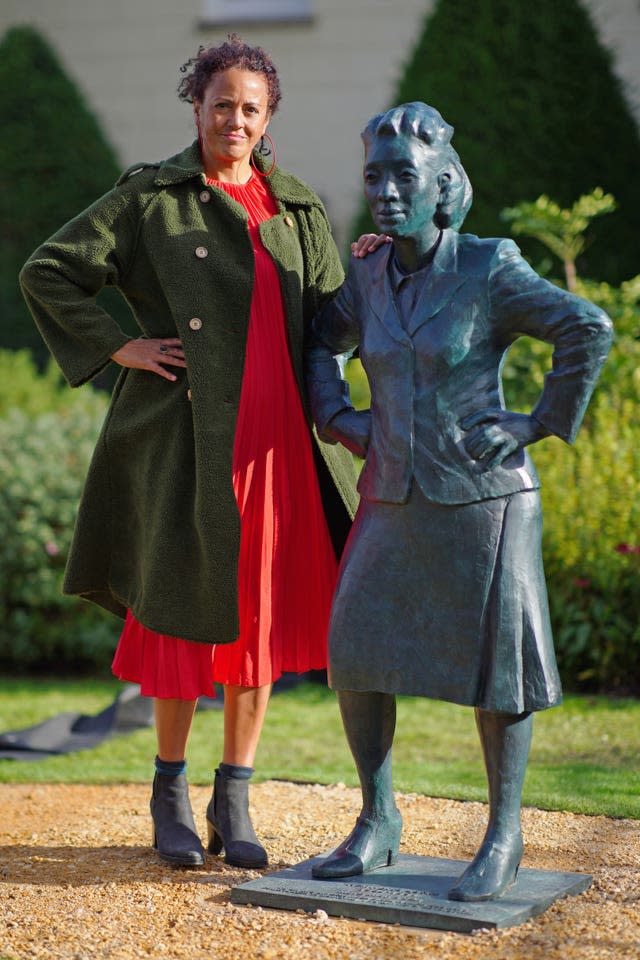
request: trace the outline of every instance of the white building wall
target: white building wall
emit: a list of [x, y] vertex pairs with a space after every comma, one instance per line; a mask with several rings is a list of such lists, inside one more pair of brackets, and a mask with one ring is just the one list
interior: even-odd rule
[[640, 0], [582, 0], [590, 11], [594, 23], [599, 30], [601, 42], [609, 49], [613, 56], [613, 67], [623, 84], [627, 100], [639, 124], [640, 122]]
[[[315, 19], [312, 24], [245, 26], [241, 32], [246, 41], [263, 45], [277, 63], [283, 86], [283, 103], [270, 128], [277, 145], [279, 163], [311, 184], [325, 200], [339, 243], [344, 243], [359, 200], [361, 153], [359, 132], [370, 116], [388, 106], [404, 63], [418, 36], [423, 19], [435, 0], [314, 0]], [[0, 7], [0, 33], [13, 24], [34, 24], [56, 49], [71, 76], [77, 81], [125, 166], [141, 160], [163, 159], [190, 142], [195, 135], [190, 108], [176, 99], [175, 89], [180, 76], [178, 67], [202, 45], [221, 41], [229, 28], [203, 30], [199, 25], [203, 0], [2, 0]], [[623, 79], [632, 106], [640, 121], [640, 6], [636, 0], [586, 0], [606, 44], [614, 51], [616, 68]]]

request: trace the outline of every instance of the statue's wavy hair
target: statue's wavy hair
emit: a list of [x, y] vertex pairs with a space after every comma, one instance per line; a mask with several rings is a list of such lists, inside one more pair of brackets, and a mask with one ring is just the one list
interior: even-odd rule
[[459, 230], [472, 203], [473, 193], [470, 181], [457, 153], [451, 144], [454, 128], [445, 121], [436, 109], [424, 103], [418, 101], [399, 105], [373, 117], [362, 132], [361, 136], [367, 151], [375, 138], [382, 136], [390, 137], [403, 135], [414, 137], [422, 142], [443, 159], [440, 173], [447, 176], [448, 182], [443, 201], [439, 204], [434, 218], [438, 226]]

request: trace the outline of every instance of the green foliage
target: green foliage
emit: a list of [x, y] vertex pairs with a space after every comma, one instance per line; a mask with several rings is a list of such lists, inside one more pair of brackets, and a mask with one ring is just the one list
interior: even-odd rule
[[564, 267], [567, 288], [574, 292], [576, 288], [576, 260], [585, 248], [587, 241], [585, 234], [592, 220], [596, 217], [613, 211], [616, 205], [612, 194], [604, 194], [601, 188], [595, 188], [591, 193], [581, 196], [570, 209], [564, 209], [544, 194], [533, 202], [523, 202], [516, 206], [502, 211], [501, 218], [510, 223], [513, 234], [535, 237], [560, 260]]
[[[526, 197], [553, 196], [560, 205], [569, 207], [576, 195], [590, 191], [595, 183], [618, 198], [619, 209], [596, 224], [597, 252], [590, 248], [582, 253], [579, 272], [617, 284], [637, 271], [637, 239], [640, 232], [640, 136], [618, 80], [611, 68], [610, 55], [600, 43], [585, 6], [580, 0], [540, 0], [536, 4], [514, 3], [507, 0], [476, 0], [471, 16], [468, 0], [438, 0], [424, 27], [393, 98], [392, 104], [417, 100], [433, 104], [455, 128], [454, 143], [474, 187], [474, 203], [463, 229], [481, 236], [501, 236], [504, 231], [499, 212]], [[522, 246], [534, 262], [540, 260], [540, 247], [533, 238]], [[355, 237], [371, 228], [371, 220], [364, 212], [352, 232]]]
[[[20, 268], [34, 248], [113, 185], [119, 172], [115, 156], [76, 86], [65, 73], [56, 56], [41, 35], [29, 25], [9, 29], [0, 42], [0, 124], [3, 132], [0, 141], [0, 233], [2, 240], [0, 259], [0, 347], [29, 347], [41, 361], [47, 353], [20, 294], [17, 277]], [[128, 325], [129, 312], [121, 298], [114, 300], [113, 294], [108, 303], [114, 307], [120, 321]]]
[[348, 361], [346, 369], [346, 374], [349, 384], [351, 400], [356, 409], [367, 409], [370, 405], [370, 393], [366, 374], [360, 360], [357, 357]]
[[61, 372], [54, 362], [50, 361], [45, 370], [39, 375], [30, 352], [26, 350], [14, 351], [0, 350], [0, 418], [5, 417], [12, 408], [18, 408], [30, 417], [67, 408], [77, 403], [78, 395], [70, 390], [64, 381]]
[[[640, 338], [640, 274], [626, 281], [616, 288], [606, 283], [577, 278], [576, 293], [603, 308], [613, 320], [618, 343], [624, 343], [625, 351], [617, 351], [616, 368], [622, 364], [627, 368], [629, 360], [636, 360], [635, 356], [625, 354], [626, 348], [632, 347], [632, 342]], [[610, 362], [605, 369], [605, 376], [612, 367]], [[640, 382], [636, 377], [636, 386]], [[638, 370], [634, 365], [633, 370]]]
[[105, 396], [89, 388], [76, 393], [63, 386], [53, 367], [39, 377], [26, 352], [0, 352], [0, 473], [4, 481], [0, 490], [0, 663], [20, 668], [28, 666], [40, 668], [68, 665], [74, 668], [106, 663], [115, 643], [116, 622], [90, 605], [62, 596], [61, 583], [79, 499], [89, 461], [108, 404]]
[[544, 557], [557, 653], [562, 674], [572, 687], [638, 692], [640, 672], [640, 545], [640, 453], [637, 423], [638, 398], [621, 399], [600, 391], [592, 402], [589, 427], [583, 430], [573, 450], [561, 449], [561, 442], [550, 438], [537, 446], [533, 455], [541, 476], [544, 519]]

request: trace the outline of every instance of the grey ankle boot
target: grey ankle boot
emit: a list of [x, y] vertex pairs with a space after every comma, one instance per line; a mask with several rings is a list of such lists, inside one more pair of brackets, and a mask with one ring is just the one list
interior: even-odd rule
[[167, 775], [156, 772], [154, 779], [150, 807], [153, 824], [153, 845], [162, 860], [174, 866], [204, 866], [204, 851], [196, 829], [189, 799], [187, 781], [184, 773], [175, 776]]
[[226, 864], [253, 869], [268, 866], [268, 859], [265, 849], [259, 842], [250, 819], [248, 807], [248, 779], [239, 779], [222, 775], [220, 770], [216, 770], [213, 794], [206, 813], [208, 832], [208, 851], [213, 854], [218, 854], [224, 849]]

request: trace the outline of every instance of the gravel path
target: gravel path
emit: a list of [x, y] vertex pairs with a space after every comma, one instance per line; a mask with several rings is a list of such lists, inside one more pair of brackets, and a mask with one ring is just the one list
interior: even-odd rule
[[[527, 847], [524, 866], [591, 873], [595, 881], [583, 895], [559, 901], [537, 919], [509, 930], [462, 935], [229, 904], [229, 889], [257, 874], [228, 867], [218, 858], [209, 858], [204, 870], [175, 870], [159, 863], [149, 846], [148, 786], [1, 785], [0, 794], [0, 960], [71, 960], [161, 958], [180, 960], [397, 960], [573, 960], [637, 960], [640, 956], [640, 822], [526, 810], [524, 820]], [[269, 782], [251, 788], [254, 823], [270, 854], [272, 867], [280, 869], [330, 848], [351, 829], [360, 794], [353, 789]], [[402, 849], [407, 852], [470, 859], [484, 832], [486, 808], [480, 804], [398, 795], [405, 823]], [[203, 825], [210, 789], [190, 788], [197, 821]]]

